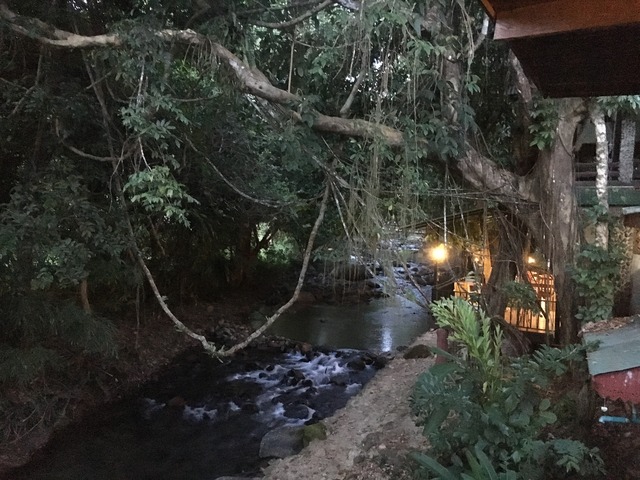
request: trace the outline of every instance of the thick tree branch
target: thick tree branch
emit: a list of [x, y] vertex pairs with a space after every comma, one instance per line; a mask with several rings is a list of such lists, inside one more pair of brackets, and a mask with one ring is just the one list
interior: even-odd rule
[[[271, 84], [264, 74], [249, 66], [225, 47], [192, 30], [178, 30], [164, 29], [155, 34], [163, 40], [195, 45], [208, 45], [212, 52], [229, 67], [244, 90], [255, 96], [284, 106], [299, 107], [304, 98], [278, 88]], [[527, 201], [537, 201], [532, 196], [532, 190], [526, 177], [521, 177], [500, 168], [473, 148], [469, 147], [467, 153], [458, 160], [458, 166], [463, 175], [474, 187]], [[8, 22], [14, 32], [27, 36], [45, 44], [54, 45], [61, 48], [101, 48], [110, 46], [117, 47], [124, 45], [124, 39], [116, 34], [93, 36], [81, 36], [55, 28], [39, 20], [14, 14], [4, 3], [0, 3], [0, 17]], [[347, 119], [314, 112], [312, 128], [318, 131], [354, 137], [380, 140], [392, 147], [403, 147], [405, 143], [403, 132], [392, 127], [361, 119]], [[302, 116], [298, 111], [289, 110], [291, 117], [298, 122], [303, 122]], [[23, 27], [28, 24], [31, 28]]]
[[509, 197], [527, 202], [535, 203], [539, 201], [532, 180], [527, 177], [519, 176], [514, 173], [499, 167], [489, 159], [479, 153], [476, 149], [469, 147], [464, 155], [458, 159], [457, 166], [463, 175], [466, 181], [473, 187], [481, 191], [496, 195]]
[[251, 22], [255, 25], [275, 29], [284, 29], [298, 24], [309, 18], [319, 12], [338, 2], [334, 0], [325, 0], [320, 3], [304, 13], [297, 17], [287, 21], [274, 23], [268, 22], [257, 21]]
[[[155, 33], [161, 38], [182, 43], [209, 46], [218, 58], [222, 60], [231, 68], [237, 79], [247, 92], [272, 102], [284, 105], [299, 105], [303, 99], [299, 96], [273, 86], [262, 73], [250, 67], [225, 47], [192, 30], [167, 30]], [[101, 48], [111, 46], [118, 47], [124, 45], [124, 40], [118, 35], [112, 34], [93, 36], [82, 36], [56, 29], [39, 20], [17, 15], [8, 9], [5, 4], [0, 4], [0, 17], [8, 21], [12, 30], [42, 43], [62, 48]], [[317, 113], [312, 128], [319, 131], [363, 138], [382, 138], [388, 145], [397, 147], [405, 145], [402, 132], [396, 129], [364, 120], [349, 120]], [[297, 121], [302, 122], [302, 116], [293, 110], [290, 115]], [[22, 27], [23, 24], [31, 25], [32, 29]]]

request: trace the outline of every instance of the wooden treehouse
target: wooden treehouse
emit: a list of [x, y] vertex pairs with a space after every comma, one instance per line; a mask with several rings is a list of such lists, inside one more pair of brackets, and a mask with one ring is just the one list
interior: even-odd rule
[[552, 97], [587, 97], [635, 94], [640, 93], [640, 41], [640, 0], [480, 0], [495, 24], [493, 39], [507, 42], [518, 58], [526, 74], [545, 95]]
[[[481, 296], [493, 269], [488, 245], [494, 241], [495, 230], [493, 213], [485, 208], [478, 208], [450, 214], [444, 217], [417, 225], [416, 228], [424, 228], [426, 238], [434, 241], [445, 238], [464, 239], [471, 235], [477, 240], [478, 244], [461, 246], [458, 240], [458, 247], [448, 247], [449, 255], [443, 255], [441, 259], [436, 259], [434, 254], [439, 247], [432, 248], [429, 252], [425, 252], [425, 257], [429, 257], [437, 266], [439, 262], [442, 270], [452, 270], [454, 279], [452, 291], [453, 295], [463, 298], [477, 305], [482, 305]], [[531, 309], [526, 308], [515, 299], [507, 307], [503, 315], [504, 319], [510, 324], [524, 332], [538, 337], [540, 341], [550, 340], [556, 334], [556, 295], [553, 276], [545, 267], [545, 262], [539, 258], [530, 257], [522, 261], [524, 268], [516, 282], [530, 285], [535, 293], [537, 308]], [[436, 270], [435, 280], [436, 290], [443, 285]]]
[[[542, 339], [549, 339], [555, 336], [556, 326], [556, 295], [553, 275], [544, 268], [529, 263], [524, 274], [525, 278], [518, 281], [528, 283], [535, 293], [538, 309], [533, 310], [522, 306], [515, 302], [508, 305], [504, 313], [504, 318], [507, 322], [525, 333], [535, 334]], [[491, 270], [490, 255], [486, 252], [474, 255], [474, 261], [479, 264], [480, 271], [485, 272], [480, 276], [469, 276], [454, 282], [454, 295], [465, 299], [474, 302], [482, 292], [484, 281], [489, 275]]]

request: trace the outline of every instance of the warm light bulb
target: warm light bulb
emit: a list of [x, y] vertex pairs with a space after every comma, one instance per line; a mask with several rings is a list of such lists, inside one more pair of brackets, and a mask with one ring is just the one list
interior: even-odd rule
[[432, 249], [431, 252], [431, 257], [433, 261], [437, 262], [441, 262], [447, 259], [447, 249], [445, 245], [444, 244], [440, 244]]
[[536, 263], [536, 259], [534, 257], [530, 256], [527, 259], [527, 263], [530, 264], [532, 264]]

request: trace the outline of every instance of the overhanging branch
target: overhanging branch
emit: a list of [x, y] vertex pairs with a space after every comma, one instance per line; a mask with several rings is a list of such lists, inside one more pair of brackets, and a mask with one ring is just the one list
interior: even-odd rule
[[[299, 108], [304, 98], [273, 86], [264, 74], [248, 65], [222, 45], [201, 34], [189, 29], [185, 30], [164, 29], [156, 32], [157, 36], [167, 41], [193, 45], [207, 45], [214, 54], [230, 68], [244, 91], [263, 99], [287, 107]], [[58, 29], [38, 19], [19, 15], [10, 10], [5, 3], [0, 3], [0, 18], [7, 22], [11, 30], [20, 35], [29, 37], [44, 44], [60, 48], [77, 49], [115, 47], [123, 47], [125, 40], [120, 34], [110, 34], [91, 36], [84, 36]], [[514, 196], [523, 200], [532, 201], [530, 188], [527, 180], [499, 167], [488, 158], [469, 146], [467, 153], [457, 160], [457, 165], [463, 175], [473, 186], [505, 195]], [[400, 148], [406, 146], [403, 131], [388, 126], [362, 119], [348, 119], [326, 115], [316, 111], [313, 115], [312, 128], [317, 131], [337, 134], [351, 137], [380, 140], [392, 147]], [[298, 122], [303, 122], [302, 114], [294, 109], [289, 108], [290, 116]], [[352, 3], [351, 7], [357, 6], [355, 2], [347, 2]], [[344, 2], [336, 2], [345, 7]]]

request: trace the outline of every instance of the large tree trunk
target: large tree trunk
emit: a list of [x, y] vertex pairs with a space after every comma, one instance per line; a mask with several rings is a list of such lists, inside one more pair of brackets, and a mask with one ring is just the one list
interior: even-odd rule
[[507, 218], [514, 215], [504, 215], [496, 212], [496, 237], [491, 246], [491, 273], [486, 286], [486, 292], [487, 302], [486, 307], [487, 313], [491, 316], [503, 317], [509, 300], [504, 292], [503, 286], [523, 273], [523, 262], [528, 249], [526, 232], [515, 218]]
[[577, 229], [577, 203], [574, 191], [574, 174], [573, 163], [574, 157], [572, 147], [576, 128], [585, 115], [584, 103], [580, 100], [567, 100], [561, 105], [559, 122], [556, 131], [556, 138], [551, 148], [540, 153], [535, 174], [539, 181], [539, 195], [540, 216], [535, 220], [539, 227], [531, 230], [533, 234], [538, 234], [538, 244], [543, 246], [546, 257], [549, 261], [554, 278], [557, 297], [556, 316], [557, 333], [561, 343], [566, 344], [576, 341], [577, 335], [577, 324], [574, 314], [573, 282], [569, 270], [573, 263], [576, 245], [578, 240]]
[[521, 219], [535, 239], [548, 260], [555, 279], [557, 298], [556, 320], [558, 339], [563, 343], [572, 343], [577, 337], [577, 324], [574, 317], [573, 284], [569, 271], [574, 259], [574, 252], [577, 241], [577, 204], [574, 191], [573, 151], [572, 147], [576, 128], [587, 112], [581, 99], [565, 100], [559, 105], [559, 119], [554, 143], [550, 148], [540, 152], [535, 168], [526, 176], [518, 176], [499, 167], [473, 147], [468, 148], [466, 154], [458, 160], [457, 167], [469, 185], [481, 191], [489, 191], [506, 199], [505, 206]]

